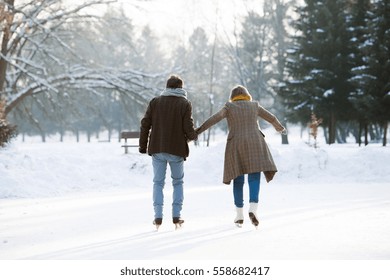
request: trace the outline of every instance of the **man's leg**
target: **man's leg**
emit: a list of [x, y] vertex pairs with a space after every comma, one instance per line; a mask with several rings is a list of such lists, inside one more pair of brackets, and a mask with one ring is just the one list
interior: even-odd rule
[[167, 163], [166, 158], [165, 160], [164, 155], [159, 153], [160, 154], [153, 154], [152, 157], [153, 168], [154, 174], [153, 183], [153, 204], [154, 208], [155, 218], [162, 218], [163, 216], [163, 209], [164, 199], [163, 190], [165, 182], [166, 171]]
[[172, 217], [175, 218], [180, 218], [184, 199], [183, 183], [184, 173], [184, 161], [183, 157], [176, 156], [174, 155], [170, 155], [169, 158], [169, 162], [171, 171], [171, 175], [173, 188], [173, 194], [172, 213]]

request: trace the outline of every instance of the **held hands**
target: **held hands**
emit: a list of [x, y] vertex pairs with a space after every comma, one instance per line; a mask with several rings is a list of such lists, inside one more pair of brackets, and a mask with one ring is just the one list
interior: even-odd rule
[[284, 126], [280, 125], [276, 126], [275, 127], [276, 131], [282, 134], [283, 135], [287, 135], [287, 130]]
[[284, 130], [278, 131], [283, 135], [287, 135], [287, 129], [285, 128], [282, 129]]

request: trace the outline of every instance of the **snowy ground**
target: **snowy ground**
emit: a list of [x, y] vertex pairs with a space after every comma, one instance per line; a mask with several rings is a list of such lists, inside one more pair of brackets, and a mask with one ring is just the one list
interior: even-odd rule
[[225, 135], [217, 135], [210, 148], [191, 146], [191, 155], [185, 163], [185, 201], [183, 213], [185, 224], [181, 230], [175, 231], [170, 217], [171, 189], [169, 178], [165, 191], [166, 198], [165, 219], [160, 231], [156, 232], [151, 223], [153, 218], [151, 195], [151, 158], [137, 153], [136, 148], [126, 155], [118, 142], [75, 143], [72, 138], [60, 143], [53, 139], [44, 144], [32, 138], [23, 143], [19, 139], [7, 148], [0, 150], [0, 259], [43, 259], [63, 259], [192, 260], [218, 259], [225, 260], [250, 259], [285, 260], [373, 260], [390, 260], [390, 148], [374, 144], [360, 148], [355, 144], [326, 146], [323, 142], [317, 150], [306, 144], [306, 133], [301, 140], [298, 128], [290, 130], [290, 145], [281, 145], [279, 135], [267, 128], [266, 137], [279, 170], [274, 180], [268, 184], [262, 179], [259, 215], [262, 223], [257, 231], [246, 219], [243, 228], [236, 228], [232, 222], [235, 215], [232, 199], [231, 187], [221, 184]]

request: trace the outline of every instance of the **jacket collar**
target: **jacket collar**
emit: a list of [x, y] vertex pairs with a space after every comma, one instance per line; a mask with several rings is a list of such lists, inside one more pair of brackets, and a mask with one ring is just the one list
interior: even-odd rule
[[182, 97], [187, 99], [187, 93], [184, 89], [180, 88], [166, 88], [161, 94], [161, 96], [171, 96]]

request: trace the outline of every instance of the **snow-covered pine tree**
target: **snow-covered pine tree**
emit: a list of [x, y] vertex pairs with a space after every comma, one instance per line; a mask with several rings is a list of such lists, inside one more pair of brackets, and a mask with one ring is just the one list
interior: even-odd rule
[[380, 124], [383, 132], [383, 146], [386, 146], [387, 142], [387, 136], [388, 124], [390, 120], [390, 20], [389, 16], [390, 12], [390, 0], [373, 1], [373, 17], [370, 26], [370, 39], [366, 42], [369, 46], [369, 53], [367, 62], [368, 66], [366, 73], [373, 78], [368, 82], [367, 93], [370, 97], [370, 110], [369, 112], [373, 122]]
[[[291, 30], [287, 31], [287, 27], [292, 20], [292, 16], [291, 14], [293, 5], [295, 5], [295, 0], [286, 1], [280, 0], [270, 0], [270, 3], [266, 7], [269, 11], [271, 18], [271, 28], [273, 36], [271, 45], [274, 55], [273, 59], [274, 63], [273, 76], [270, 84], [276, 94], [274, 100], [274, 107], [280, 121], [282, 122], [283, 126], [287, 128], [287, 117], [283, 102], [283, 97], [279, 94], [280, 86], [284, 84], [285, 76], [286, 56], [286, 52], [289, 48], [291, 43], [288, 34]], [[288, 144], [288, 134], [281, 134], [282, 144]]]
[[271, 63], [270, 44], [271, 35], [270, 37], [271, 28], [269, 15], [261, 14], [252, 11], [245, 17], [242, 26], [242, 31], [240, 35], [241, 43], [241, 57], [243, 72], [243, 80], [245, 80], [246, 86], [255, 100], [264, 100], [272, 95], [269, 91], [268, 82], [270, 79], [271, 71], [270, 67]]
[[361, 146], [361, 136], [363, 129], [365, 132], [365, 144], [368, 145], [368, 125], [370, 121], [369, 108], [371, 107], [369, 95], [367, 91], [369, 82], [372, 78], [366, 73], [367, 69], [367, 63], [370, 52], [368, 42], [371, 35], [369, 29], [370, 15], [372, 12], [371, 0], [357, 0], [351, 4], [351, 15], [349, 23], [353, 36], [350, 43], [353, 49], [354, 56], [352, 58], [352, 76], [350, 80], [354, 88], [350, 99], [355, 109], [353, 113], [354, 114], [353, 119], [358, 122], [358, 131], [356, 134], [357, 141]]
[[188, 49], [186, 50], [186, 54], [183, 61], [181, 61], [182, 65], [182, 69], [185, 69], [187, 79], [183, 80], [185, 84], [194, 94], [189, 97], [193, 105], [193, 112], [195, 120], [203, 121], [209, 117], [209, 83], [212, 48], [206, 31], [201, 27], [196, 27], [188, 40]]
[[349, 100], [352, 87], [349, 81], [351, 74], [351, 54], [350, 41], [351, 33], [348, 29], [347, 23], [346, 2], [339, 0], [306, 0], [304, 6], [298, 8], [299, 18], [296, 22], [297, 33], [293, 38], [295, 45], [288, 51], [287, 70], [290, 76], [285, 85], [280, 91], [289, 110], [290, 120], [305, 124], [314, 109], [315, 113], [324, 119], [324, 125], [327, 129], [326, 137], [329, 144], [335, 143], [336, 137], [336, 125], [337, 121], [347, 120], [351, 114], [352, 107]]

